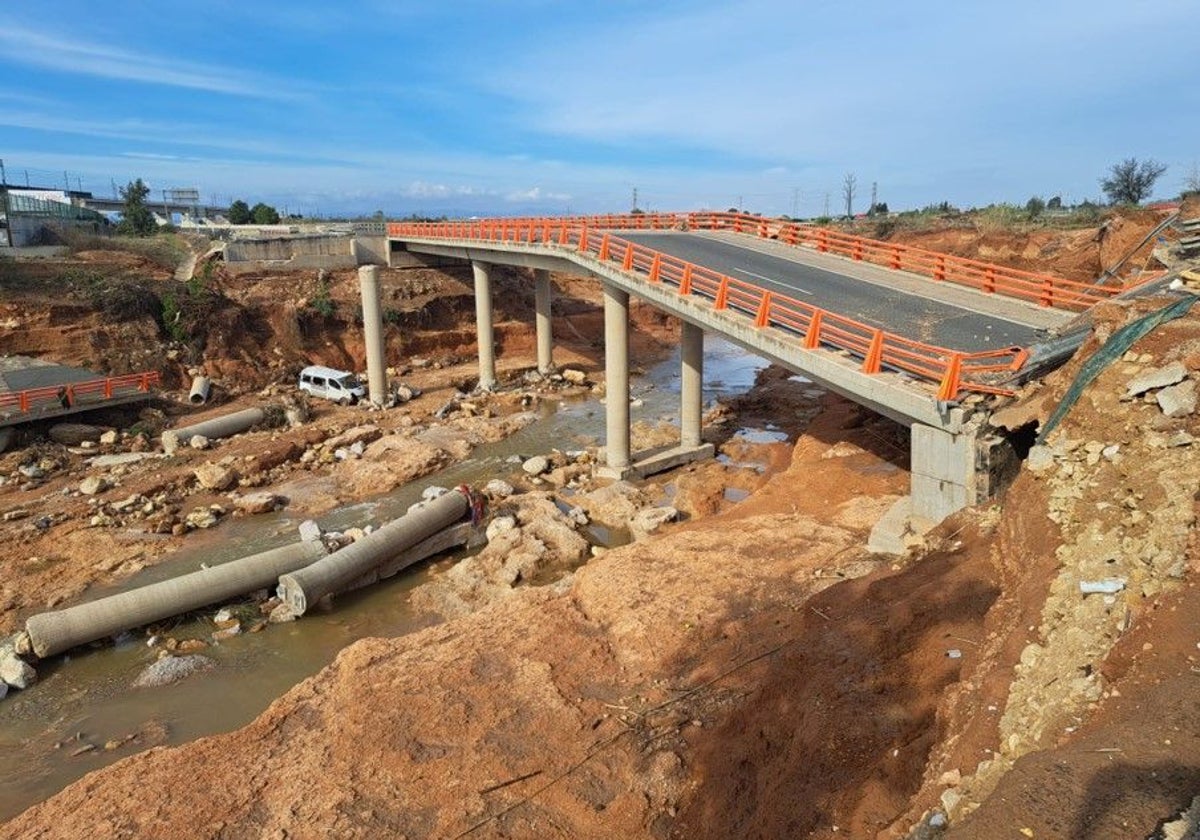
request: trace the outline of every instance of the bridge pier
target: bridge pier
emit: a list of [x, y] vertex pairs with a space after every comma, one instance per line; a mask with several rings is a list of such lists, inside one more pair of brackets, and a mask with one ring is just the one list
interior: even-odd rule
[[681, 426], [680, 445], [684, 448], [701, 446], [703, 399], [703, 345], [704, 333], [702, 328], [685, 321], [681, 324], [681, 407], [680, 420]]
[[535, 289], [535, 310], [537, 357], [537, 371], [542, 374], [547, 374], [553, 371], [552, 348], [551, 284], [549, 271], [544, 269], [534, 269]]
[[368, 399], [373, 405], [382, 406], [386, 398], [386, 382], [385, 353], [378, 266], [370, 265], [361, 267], [358, 272], [362, 302], [365, 347], [368, 375]]
[[605, 465], [598, 473], [605, 477], [624, 478], [631, 472], [630, 431], [629, 403], [630, 399], [628, 354], [629, 293], [605, 281], [603, 289], [605, 338], [606, 452]]
[[498, 381], [496, 377], [492, 294], [490, 272], [491, 264], [472, 260], [476, 314], [479, 364], [479, 389], [492, 390]]

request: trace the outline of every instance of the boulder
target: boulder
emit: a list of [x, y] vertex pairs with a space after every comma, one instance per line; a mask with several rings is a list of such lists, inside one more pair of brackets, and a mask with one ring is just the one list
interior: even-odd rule
[[119, 433], [115, 430], [107, 430], [99, 438], [99, 443], [103, 445], [113, 445], [117, 443], [119, 439]]
[[238, 476], [234, 470], [222, 465], [209, 462], [202, 465], [193, 471], [198, 482], [205, 490], [222, 491], [227, 489], [237, 482]]
[[1174, 362], [1164, 367], [1139, 374], [1129, 381], [1126, 386], [1126, 397], [1135, 397], [1154, 389], [1166, 387], [1181, 382], [1187, 375], [1187, 367], [1181, 362]]
[[508, 482], [501, 479], [491, 479], [484, 487], [484, 493], [489, 496], [495, 498], [506, 498], [513, 495], [515, 491], [514, 487]]
[[585, 373], [577, 369], [567, 368], [561, 372], [562, 378], [569, 383], [575, 385], [582, 385], [586, 383], [587, 377]]
[[210, 446], [210, 440], [206, 436], [197, 434], [192, 436], [189, 440], [188, 443], [191, 448], [197, 450], [207, 450]]
[[234, 509], [246, 515], [253, 515], [273, 512], [282, 502], [282, 498], [276, 494], [268, 491], [261, 491], [243, 495], [234, 501]]
[[144, 669], [134, 682], [134, 687], [158, 687], [173, 684], [195, 673], [209, 670], [214, 667], [214, 661], [206, 656], [193, 654], [186, 656], [165, 656]]
[[676, 520], [678, 516], [678, 510], [669, 506], [646, 508], [638, 511], [630, 522], [630, 529], [635, 538], [651, 534], [658, 530], [664, 523]]
[[7, 686], [23, 690], [36, 682], [37, 674], [33, 667], [20, 658], [10, 649], [5, 649], [0, 655], [0, 681]]
[[1179, 418], [1188, 416], [1194, 413], [1197, 407], [1197, 394], [1195, 381], [1189, 379], [1178, 384], [1163, 388], [1155, 397], [1164, 415], [1169, 418]]
[[86, 495], [95, 495], [103, 492], [107, 490], [112, 486], [108, 479], [102, 476], [89, 476], [82, 481], [79, 487], [80, 492]]
[[489, 542], [493, 541], [498, 535], [507, 531], [511, 531], [517, 527], [514, 515], [495, 517], [488, 525], [486, 531], [486, 535]]
[[218, 516], [211, 510], [207, 508], [197, 508], [187, 515], [185, 522], [186, 526], [198, 529], [205, 529], [214, 526], [218, 521]]
[[525, 473], [532, 476], [536, 476], [540, 475], [548, 470], [550, 465], [549, 460], [544, 456], [538, 455], [523, 461], [522, 468]]

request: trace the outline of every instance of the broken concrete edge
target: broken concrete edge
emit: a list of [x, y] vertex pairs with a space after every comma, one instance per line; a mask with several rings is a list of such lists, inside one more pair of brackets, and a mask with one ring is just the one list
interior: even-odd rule
[[885, 514], [874, 524], [867, 541], [867, 549], [870, 553], [891, 556], [904, 556], [913, 548], [923, 544], [925, 535], [937, 524], [913, 513], [911, 496], [904, 496], [894, 502]]
[[696, 446], [676, 446], [644, 452], [627, 466], [617, 467], [600, 464], [593, 470], [596, 478], [615, 480], [642, 479], [686, 464], [709, 459], [715, 456], [715, 446], [709, 442]]

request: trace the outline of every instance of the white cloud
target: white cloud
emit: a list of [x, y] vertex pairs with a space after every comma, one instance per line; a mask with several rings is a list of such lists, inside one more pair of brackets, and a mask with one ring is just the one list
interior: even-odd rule
[[280, 81], [263, 78], [240, 68], [232, 69], [197, 63], [171, 57], [161, 57], [145, 51], [134, 52], [104, 45], [75, 40], [15, 25], [8, 24], [0, 30], [0, 56], [15, 62], [51, 70], [158, 85], [208, 91], [222, 94], [265, 99], [294, 99], [298, 91]]
[[505, 200], [509, 202], [561, 202], [571, 200], [572, 196], [566, 193], [543, 191], [540, 187], [536, 186], [529, 189], [512, 191], [505, 195]]

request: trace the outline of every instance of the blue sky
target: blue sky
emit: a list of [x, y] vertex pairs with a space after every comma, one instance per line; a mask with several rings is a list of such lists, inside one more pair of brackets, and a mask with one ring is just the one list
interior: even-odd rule
[[1098, 177], [1124, 157], [1154, 158], [1170, 166], [1155, 194], [1175, 195], [1200, 158], [1200, 85], [1194, 81], [1200, 20], [1197, 0], [1013, 0], [997, 3], [861, 0], [857, 3], [765, 0], [563, 3], [547, 0], [331, 3], [212, 0], [198, 4], [48, 0], [7, 5], [0, 25], [0, 149], [12, 181], [61, 184], [64, 175], [99, 194], [138, 176], [156, 189], [196, 185], [208, 201], [261, 200], [311, 215], [353, 212], [491, 214], [625, 211], [636, 186], [642, 209], [743, 208], [763, 213], [813, 215], [840, 207], [844, 174], [858, 177], [857, 210], [867, 208], [872, 182], [893, 210], [948, 200], [963, 207], [1061, 194], [1067, 202], [1099, 197]]

